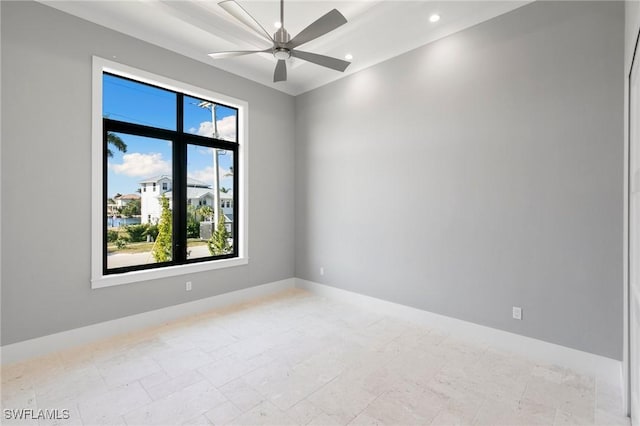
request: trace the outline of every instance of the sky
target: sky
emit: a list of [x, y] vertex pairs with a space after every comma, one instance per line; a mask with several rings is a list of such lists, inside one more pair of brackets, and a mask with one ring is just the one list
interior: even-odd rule
[[[176, 131], [176, 108], [175, 93], [105, 74], [103, 78], [103, 116], [116, 120], [151, 126]], [[127, 153], [120, 152], [110, 144], [110, 148], [114, 155], [108, 159], [107, 191], [110, 198], [118, 193], [125, 194], [135, 193], [140, 186], [139, 182], [147, 178], [163, 174], [171, 175], [172, 154], [170, 141], [116, 133], [127, 144]], [[214, 129], [211, 110], [199, 107], [200, 99], [184, 96], [184, 132], [206, 136], [211, 136]], [[213, 149], [189, 144], [187, 151], [187, 173], [190, 177], [213, 185]], [[218, 132], [221, 139], [236, 140], [235, 110], [222, 106], [217, 106], [216, 111]], [[218, 150], [221, 187], [232, 189], [232, 178], [228, 174], [233, 163], [232, 152]]]

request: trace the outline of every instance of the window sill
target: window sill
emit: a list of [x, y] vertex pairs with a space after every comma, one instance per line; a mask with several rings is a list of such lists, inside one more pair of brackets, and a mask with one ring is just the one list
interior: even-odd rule
[[239, 258], [225, 259], [199, 263], [172, 266], [148, 270], [135, 271], [111, 275], [102, 275], [91, 278], [91, 288], [95, 289], [139, 282], [189, 274], [239, 266], [248, 264], [248, 258], [244, 257]]

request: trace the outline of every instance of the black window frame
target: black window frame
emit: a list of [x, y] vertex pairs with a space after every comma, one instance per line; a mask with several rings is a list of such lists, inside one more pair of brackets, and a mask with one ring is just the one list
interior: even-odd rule
[[[169, 92], [176, 95], [176, 130], [171, 130], [133, 123], [102, 117], [103, 165], [103, 209], [103, 248], [102, 271], [104, 276], [124, 273], [134, 271], [156, 269], [180, 265], [208, 262], [239, 257], [240, 249], [237, 198], [240, 190], [239, 185], [240, 166], [239, 161], [239, 142], [241, 138], [239, 125], [241, 109], [230, 105], [206, 99], [182, 92], [165, 88], [106, 71], [102, 71], [102, 76], [108, 75]], [[144, 264], [113, 268], [108, 268], [107, 232], [108, 228], [107, 212], [108, 154], [108, 141], [107, 136], [110, 132], [167, 140], [172, 141], [172, 260], [167, 262]], [[232, 224], [233, 246], [229, 254], [188, 259], [187, 240], [187, 145], [224, 150], [233, 152], [233, 206], [234, 220]], [[235, 111], [236, 141], [230, 141], [184, 132], [184, 96], [195, 98], [231, 109]], [[143, 191], [146, 192], [146, 184], [143, 184]]]

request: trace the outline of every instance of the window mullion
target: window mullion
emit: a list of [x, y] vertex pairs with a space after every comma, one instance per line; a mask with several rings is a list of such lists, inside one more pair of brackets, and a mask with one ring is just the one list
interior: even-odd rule
[[[103, 166], [102, 185], [102, 193], [107, 195], [108, 191], [107, 181], [108, 161], [108, 127], [107, 120], [103, 119], [102, 136], [102, 158]], [[103, 195], [102, 214], [102, 237], [104, 242], [102, 249], [102, 270], [105, 275], [108, 273], [107, 260], [108, 253], [106, 241], [107, 241], [107, 197]]]
[[239, 187], [240, 189], [239, 180], [239, 151], [237, 145], [234, 151], [233, 168], [234, 166], [233, 183], [233, 188], [234, 192], [233, 201], [233, 211], [234, 219], [232, 224], [234, 244], [233, 247], [233, 255], [238, 257], [239, 251], [238, 247], [239, 235], [239, 227], [238, 223], [239, 213]]
[[183, 122], [184, 118], [183, 99], [183, 94], [177, 94], [176, 101], [177, 103], [176, 108], [177, 113], [176, 122], [177, 135], [173, 143], [173, 234], [174, 242], [173, 253], [175, 262], [182, 263], [186, 260], [187, 255], [186, 226], [186, 148], [183, 136]]

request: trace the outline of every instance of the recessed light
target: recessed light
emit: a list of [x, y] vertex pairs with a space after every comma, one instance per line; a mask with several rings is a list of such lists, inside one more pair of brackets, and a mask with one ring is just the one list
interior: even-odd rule
[[440, 19], [440, 15], [436, 14], [432, 14], [429, 18], [429, 21], [433, 23], [438, 22]]
[[282, 25], [281, 24], [280, 22], [276, 22], [275, 21], [274, 26], [276, 29], [280, 29]]
[[351, 60], [353, 59], [353, 55], [349, 53], [345, 55], [345, 59], [347, 60]]

